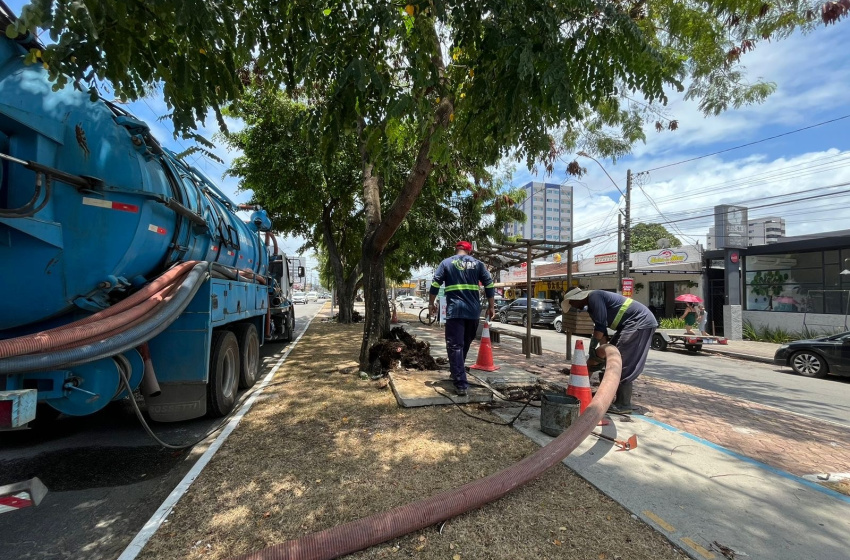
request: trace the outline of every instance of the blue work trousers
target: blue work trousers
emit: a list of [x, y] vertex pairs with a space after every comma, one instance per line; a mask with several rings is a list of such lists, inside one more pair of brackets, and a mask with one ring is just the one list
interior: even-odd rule
[[445, 337], [451, 376], [456, 388], [466, 390], [468, 386], [465, 365], [465, 361], [472, 341], [475, 337], [479, 321], [478, 319], [446, 319]]

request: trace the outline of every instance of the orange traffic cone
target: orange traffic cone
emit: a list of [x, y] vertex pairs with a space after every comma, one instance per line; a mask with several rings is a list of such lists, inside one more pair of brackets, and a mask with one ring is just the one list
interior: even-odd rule
[[489, 321], [486, 321], [482, 332], [480, 345], [477, 360], [475, 365], [471, 366], [471, 369], [475, 369], [492, 372], [501, 368], [495, 365], [493, 359], [492, 348], [489, 329], [490, 327]]
[[398, 324], [398, 322], [399, 322], [396, 308], [393, 305], [393, 309], [391, 319], [391, 324]]
[[592, 398], [589, 373], [587, 366], [587, 361], [582, 340], [577, 340], [575, 346], [572, 363], [570, 370], [570, 376], [569, 383], [566, 394], [577, 398], [580, 402], [580, 414], [584, 412], [587, 407], [590, 403]]

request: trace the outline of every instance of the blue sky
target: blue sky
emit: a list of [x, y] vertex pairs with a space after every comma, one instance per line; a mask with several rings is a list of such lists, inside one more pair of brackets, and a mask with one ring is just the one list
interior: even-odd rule
[[[763, 104], [732, 110], [715, 117], [703, 117], [694, 101], [684, 101], [682, 94], [671, 94], [666, 112], [680, 123], [678, 131], [658, 133], [653, 129], [647, 131], [647, 143], [635, 146], [634, 154], [615, 163], [599, 160], [623, 189], [627, 170], [641, 171], [736, 146], [845, 115], [850, 115], [850, 68], [846, 56], [846, 41], [850, 24], [848, 21], [776, 42], [762, 42], [742, 59], [751, 79], [760, 78], [777, 83], [777, 91]], [[843, 121], [643, 175], [637, 182], [657, 203], [663, 217], [649, 202], [639, 187], [634, 189], [632, 205], [633, 221], [657, 221], [678, 220], [675, 233], [686, 242], [703, 242], [712, 218], [682, 220], [708, 213], [715, 204], [740, 202], [755, 207], [766, 197], [850, 182], [850, 118]], [[610, 225], [616, 224], [616, 207], [623, 204], [618, 193], [593, 160], [581, 160], [589, 172], [579, 182], [568, 180], [574, 187], [575, 238], [594, 237], [584, 257], [613, 249], [617, 244]], [[751, 210], [750, 217], [774, 215], [785, 216], [789, 235], [850, 228], [850, 196], [836, 196], [830, 199]], [[173, 139], [169, 122], [156, 120], [168, 111], [159, 94], [130, 104], [127, 108], [150, 125], [156, 137], [172, 150], [182, 151], [189, 143]], [[250, 193], [237, 191], [237, 179], [221, 177], [235, 155], [219, 145], [215, 151], [224, 161], [223, 165], [204, 157], [189, 158], [220, 185], [225, 192], [239, 202], [248, 200]], [[568, 179], [561, 163], [551, 177], [533, 176], [526, 168], [518, 168], [514, 174], [514, 184], [519, 185], [533, 179], [559, 183]], [[209, 119], [201, 133], [211, 139], [217, 130], [215, 119]], [[291, 254], [301, 243], [300, 239], [284, 239], [284, 250]], [[17, 13], [25, 1], [13, 0], [8, 4]], [[832, 192], [826, 189], [812, 194]]]

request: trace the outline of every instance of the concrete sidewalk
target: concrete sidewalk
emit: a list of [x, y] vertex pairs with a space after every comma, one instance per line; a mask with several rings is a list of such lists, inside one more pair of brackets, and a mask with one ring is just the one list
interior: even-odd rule
[[772, 343], [741, 340], [730, 340], [727, 345], [704, 345], [702, 349], [705, 352], [751, 361], [772, 364], [774, 363], [773, 358], [780, 345]]
[[[702, 351], [708, 353], [722, 355], [745, 360], [772, 364], [774, 355], [780, 345], [772, 343], [751, 341], [747, 340], [729, 340], [727, 344], [703, 344]], [[672, 334], [684, 335], [685, 331], [682, 329], [666, 329], [663, 331]]]
[[[604, 434], [623, 439], [636, 433], [639, 447], [629, 452], [618, 451], [608, 442], [589, 437], [563, 462], [606, 494], [662, 533], [696, 559], [724, 558], [715, 543], [731, 549], [743, 557], [777, 560], [833, 560], [849, 557], [847, 536], [850, 532], [850, 498], [733, 452], [650, 418], [635, 415], [631, 422], [616, 420], [602, 430]], [[514, 427], [541, 446], [553, 439], [539, 431], [539, 410], [527, 410]], [[497, 411], [498, 416], [509, 419], [517, 413], [511, 408]]]

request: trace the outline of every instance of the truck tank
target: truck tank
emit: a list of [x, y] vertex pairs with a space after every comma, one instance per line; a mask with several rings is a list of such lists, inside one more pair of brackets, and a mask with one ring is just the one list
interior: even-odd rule
[[[290, 280], [285, 256], [275, 256], [270, 268], [270, 221], [264, 210], [254, 207], [247, 223], [235, 213], [241, 209], [215, 186], [201, 171], [158, 144], [148, 125], [113, 103], [91, 99], [88, 92], [70, 85], [55, 91], [42, 64], [24, 64], [25, 53], [42, 45], [30, 36], [14, 40], [0, 36], [0, 334], [0, 402], [0, 406], [22, 411], [38, 402], [70, 415], [88, 415], [140, 387], [152, 419], [163, 421], [183, 420], [205, 414], [227, 415], [236, 399], [236, 389], [253, 386], [259, 366], [259, 345], [265, 340], [288, 340], [294, 329], [294, 314], [287, 297]], [[0, 1], [0, 29], [12, 19]]]
[[[245, 224], [235, 213], [236, 207], [201, 171], [181, 161], [154, 140], [147, 125], [113, 104], [90, 100], [89, 94], [69, 86], [53, 93], [43, 66], [23, 64], [24, 46], [4, 37], [0, 41], [0, 153], [60, 170], [82, 180], [71, 184], [55, 174], [43, 173], [5, 158], [0, 165], [0, 262], [5, 270], [0, 279], [0, 338], [19, 332], [36, 330], [45, 322], [58, 320], [80, 311], [93, 312], [107, 307], [114, 296], [133, 286], [140, 286], [177, 261], [211, 261], [265, 275], [269, 257], [253, 223]], [[267, 219], [258, 212], [254, 219]]]

